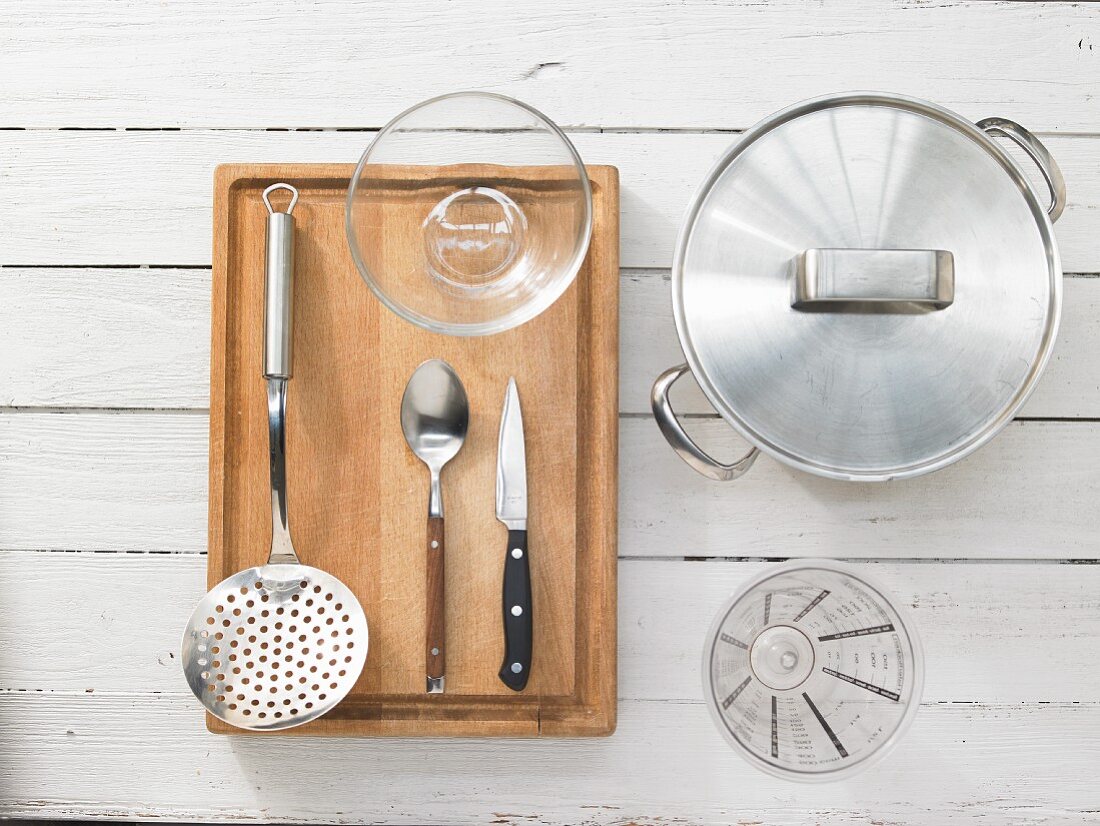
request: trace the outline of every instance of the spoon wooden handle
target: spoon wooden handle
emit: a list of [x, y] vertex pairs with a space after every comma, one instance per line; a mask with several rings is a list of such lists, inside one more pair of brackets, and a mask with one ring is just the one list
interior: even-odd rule
[[445, 681], [445, 610], [444, 517], [429, 517], [427, 521], [426, 636], [425, 656], [427, 693], [443, 693]]

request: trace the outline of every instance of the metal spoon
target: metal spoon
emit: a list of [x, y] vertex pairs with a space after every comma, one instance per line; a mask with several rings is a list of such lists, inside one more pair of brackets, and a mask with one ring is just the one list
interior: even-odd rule
[[412, 375], [404, 392], [401, 408], [401, 424], [405, 439], [413, 453], [428, 466], [431, 478], [426, 537], [427, 542], [426, 635], [425, 659], [427, 693], [443, 693], [445, 685], [444, 520], [440, 476], [443, 466], [459, 452], [467, 432], [469, 416], [468, 400], [464, 387], [452, 367], [442, 360], [432, 359], [421, 364]]

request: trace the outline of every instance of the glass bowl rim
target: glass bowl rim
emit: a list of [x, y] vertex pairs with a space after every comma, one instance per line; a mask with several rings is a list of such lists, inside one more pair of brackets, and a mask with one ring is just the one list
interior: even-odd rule
[[[351, 255], [361, 278], [381, 302], [398, 316], [429, 331], [455, 336], [474, 336], [494, 334], [520, 326], [545, 311], [572, 285], [589, 249], [593, 227], [593, 200], [590, 180], [583, 160], [566, 134], [554, 121], [532, 106], [512, 97], [497, 93], [472, 90], [451, 92], [426, 99], [407, 108], [391, 119], [374, 137], [363, 152], [350, 180], [345, 205], [345, 231]], [[584, 209], [584, 219], [581, 237], [568, 264], [561, 269], [569, 274], [550, 289], [542, 289], [506, 315], [479, 322], [465, 323], [444, 322], [419, 313], [397, 302], [386, 294], [362, 259], [352, 224], [352, 211], [360, 177], [370, 155], [380, 141], [395, 130], [398, 124], [412, 113], [440, 102], [457, 98], [470, 98], [491, 100], [515, 107], [531, 115], [557, 138], [570, 155], [582, 186]]]

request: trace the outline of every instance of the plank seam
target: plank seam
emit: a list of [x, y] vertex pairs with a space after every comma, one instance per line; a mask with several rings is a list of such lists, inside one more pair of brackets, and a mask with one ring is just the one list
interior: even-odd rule
[[[616, 560], [629, 563], [644, 562], [722, 563], [728, 564], [745, 563], [782, 563], [795, 560], [801, 561], [823, 558], [858, 564], [901, 564], [918, 565], [947, 564], [970, 565], [1100, 565], [1100, 558], [994, 557], [842, 557], [739, 556], [723, 555], [708, 556], [688, 555], [653, 555], [619, 554]], [[206, 551], [161, 550], [56, 548], [13, 548], [0, 546], [0, 555], [41, 554], [104, 556], [159, 557], [175, 557], [200, 560], [207, 557]]]
[[[178, 270], [211, 271], [213, 267], [209, 264], [165, 263], [131, 263], [106, 264], [98, 263], [0, 263], [0, 269], [23, 270], [45, 270], [62, 269], [79, 270], [83, 269], [96, 270], [126, 269], [131, 270]], [[670, 280], [670, 266], [632, 266], [620, 268], [620, 279], [643, 277], [662, 277], [666, 280]], [[1063, 277], [1077, 279], [1100, 278], [1100, 272], [1082, 271], [1078, 272], [1063, 272]]]
[[[196, 416], [209, 415], [209, 407], [152, 407], [72, 406], [0, 405], [0, 415], [16, 415], [20, 414], [37, 415], [179, 415]], [[1022, 424], [1035, 423], [1090, 424], [1100, 422], [1100, 417], [1046, 417], [1020, 416], [1011, 420]], [[700, 413], [688, 412], [677, 414], [681, 419], [707, 421], [722, 419], [718, 413]], [[653, 420], [653, 415], [648, 412], [621, 412], [617, 413], [620, 420]]]
[[[107, 133], [160, 132], [183, 133], [220, 132], [247, 133], [273, 132], [294, 133], [377, 133], [384, 129], [383, 125], [343, 125], [280, 127], [276, 126], [207, 126], [201, 125], [181, 126], [0, 126], [0, 131], [38, 133], [60, 132], [75, 133]], [[752, 128], [752, 124], [741, 126], [719, 126], [700, 124], [689, 126], [650, 126], [574, 124], [559, 124], [561, 130], [570, 135], [608, 134], [613, 135], [723, 135], [738, 136]], [[1051, 129], [1047, 128], [1032, 133], [1040, 137], [1068, 137], [1088, 139], [1100, 138], [1100, 132]], [[1100, 3], [1100, 0], [1058, 0], [1068, 5], [1077, 5], [1081, 3]]]
[[[46, 696], [70, 699], [83, 699], [93, 702], [101, 699], [114, 700], [129, 700], [137, 696], [166, 701], [193, 700], [193, 695], [188, 691], [160, 691], [156, 690], [144, 691], [136, 695], [132, 692], [65, 689], [17, 688], [0, 688], [0, 697], [18, 695]], [[1082, 706], [1087, 707], [1100, 706], [1100, 700], [1030, 700], [1008, 701], [960, 700], [926, 700], [919, 703], [919, 707], [950, 706], [963, 706], [981, 708], [1004, 708], [1037, 706], [1066, 707]], [[662, 698], [619, 696], [620, 701], [635, 704], [643, 703], [665, 705], [706, 706], [706, 701], [690, 698]]]

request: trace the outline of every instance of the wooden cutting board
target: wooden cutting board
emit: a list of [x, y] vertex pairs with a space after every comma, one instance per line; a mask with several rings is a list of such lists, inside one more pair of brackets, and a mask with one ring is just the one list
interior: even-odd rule
[[[266, 211], [260, 194], [271, 182], [288, 181], [301, 191], [295, 215], [294, 372], [287, 394], [288, 495], [291, 531], [302, 562], [334, 573], [356, 593], [368, 617], [370, 642], [366, 668], [351, 694], [328, 715], [288, 733], [331, 735], [569, 736], [610, 734], [616, 718], [616, 589], [618, 382], [618, 173], [614, 167], [590, 166], [595, 221], [588, 256], [573, 285], [546, 312], [518, 328], [494, 336], [461, 338], [430, 333], [404, 321], [381, 305], [357, 274], [344, 234], [344, 203], [353, 165], [221, 165], [215, 175], [208, 582], [211, 586], [237, 571], [266, 561], [270, 540], [266, 398], [261, 362]], [[426, 468], [410, 453], [400, 429], [399, 408], [406, 381], [418, 364], [435, 356], [453, 364], [470, 399], [470, 427], [465, 446], [442, 474], [447, 524], [446, 559], [447, 692], [438, 696], [424, 694]], [[529, 483], [529, 540], [533, 595], [534, 659], [527, 689], [514, 693], [497, 678], [503, 654], [501, 587], [507, 532], [495, 518], [494, 492], [497, 432], [508, 377], [517, 379], [523, 406]], [[411, 226], [418, 226], [438, 198], [413, 186], [400, 205]], [[225, 733], [240, 731], [208, 715], [209, 729]]]

